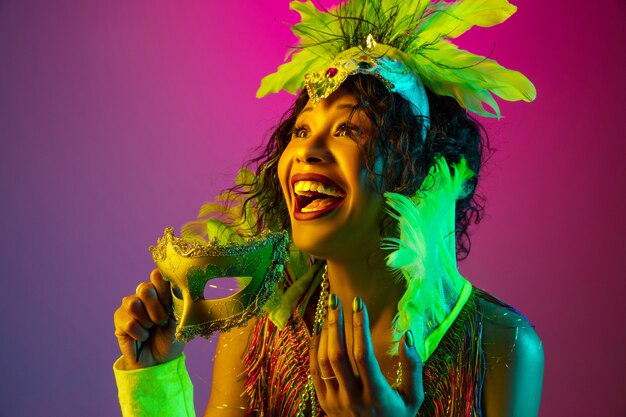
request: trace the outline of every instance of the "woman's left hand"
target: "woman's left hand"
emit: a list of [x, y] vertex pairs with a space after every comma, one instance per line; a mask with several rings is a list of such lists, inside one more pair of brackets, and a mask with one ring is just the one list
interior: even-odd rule
[[414, 346], [414, 339], [410, 331], [405, 334], [400, 342], [399, 355], [402, 366], [402, 384], [396, 389], [392, 388], [381, 371], [379, 364], [375, 356], [371, 336], [367, 311], [360, 298], [353, 303], [352, 320], [352, 330], [353, 338], [352, 353], [358, 373], [353, 371], [347, 348], [342, 306], [336, 295], [331, 295], [334, 299], [330, 304], [326, 321], [320, 333], [313, 338], [310, 358], [310, 371], [321, 407], [328, 416], [372, 416], [415, 417], [424, 399], [422, 380], [422, 362]]

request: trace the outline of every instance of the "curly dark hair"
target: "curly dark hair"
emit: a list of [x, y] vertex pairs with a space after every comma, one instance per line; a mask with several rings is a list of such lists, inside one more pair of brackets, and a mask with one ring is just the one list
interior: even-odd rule
[[[476, 174], [467, 185], [468, 195], [456, 202], [457, 259], [464, 259], [469, 253], [471, 245], [468, 229], [472, 223], [477, 224], [481, 220], [484, 208], [484, 199], [476, 193], [476, 189], [481, 167], [486, 157], [484, 150], [489, 150], [488, 141], [484, 128], [475, 120], [452, 98], [439, 96], [427, 91], [431, 113], [429, 130], [426, 139], [422, 140], [423, 118], [414, 115], [411, 103], [398, 94], [389, 91], [382, 81], [373, 76], [358, 74], [349, 77], [341, 86], [355, 95], [358, 104], [353, 111], [361, 109], [373, 123], [372, 139], [362, 146], [362, 153], [371, 183], [382, 193], [388, 191], [412, 196], [420, 187], [437, 157], [442, 156], [451, 165], [465, 158], [469, 168]], [[258, 210], [257, 228], [290, 229], [290, 219], [281, 188], [277, 170], [279, 158], [291, 139], [292, 130], [299, 114], [310, 98], [304, 89], [291, 107], [285, 114], [258, 156], [248, 162], [248, 166], [256, 167], [256, 182], [231, 191], [246, 194], [246, 204], [254, 204]], [[382, 170], [374, 171], [374, 160], [383, 158]]]

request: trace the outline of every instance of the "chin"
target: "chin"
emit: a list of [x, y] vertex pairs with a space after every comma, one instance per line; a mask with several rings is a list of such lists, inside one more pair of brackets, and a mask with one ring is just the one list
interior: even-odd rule
[[294, 225], [292, 222], [292, 238], [295, 245], [298, 249], [308, 254], [319, 258], [326, 259], [329, 252], [333, 252], [333, 245], [332, 238], [322, 236], [316, 228], [312, 227], [308, 224], [298, 224]]

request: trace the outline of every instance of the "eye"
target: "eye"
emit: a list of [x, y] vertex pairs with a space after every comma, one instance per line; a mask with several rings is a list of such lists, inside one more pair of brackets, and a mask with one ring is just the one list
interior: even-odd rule
[[308, 128], [308, 127], [301, 125], [295, 125], [292, 130], [292, 137], [297, 138], [306, 138], [309, 136], [310, 132]]
[[354, 139], [360, 138], [363, 134], [362, 130], [358, 126], [344, 123], [344, 124], [340, 125], [337, 130], [335, 135], [339, 137], [348, 137]]

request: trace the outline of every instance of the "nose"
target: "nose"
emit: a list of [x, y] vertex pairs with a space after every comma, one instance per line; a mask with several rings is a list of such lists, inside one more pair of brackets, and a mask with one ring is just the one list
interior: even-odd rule
[[325, 134], [317, 134], [302, 140], [296, 153], [296, 160], [301, 163], [315, 164], [328, 162], [333, 158], [328, 147], [327, 138]]

